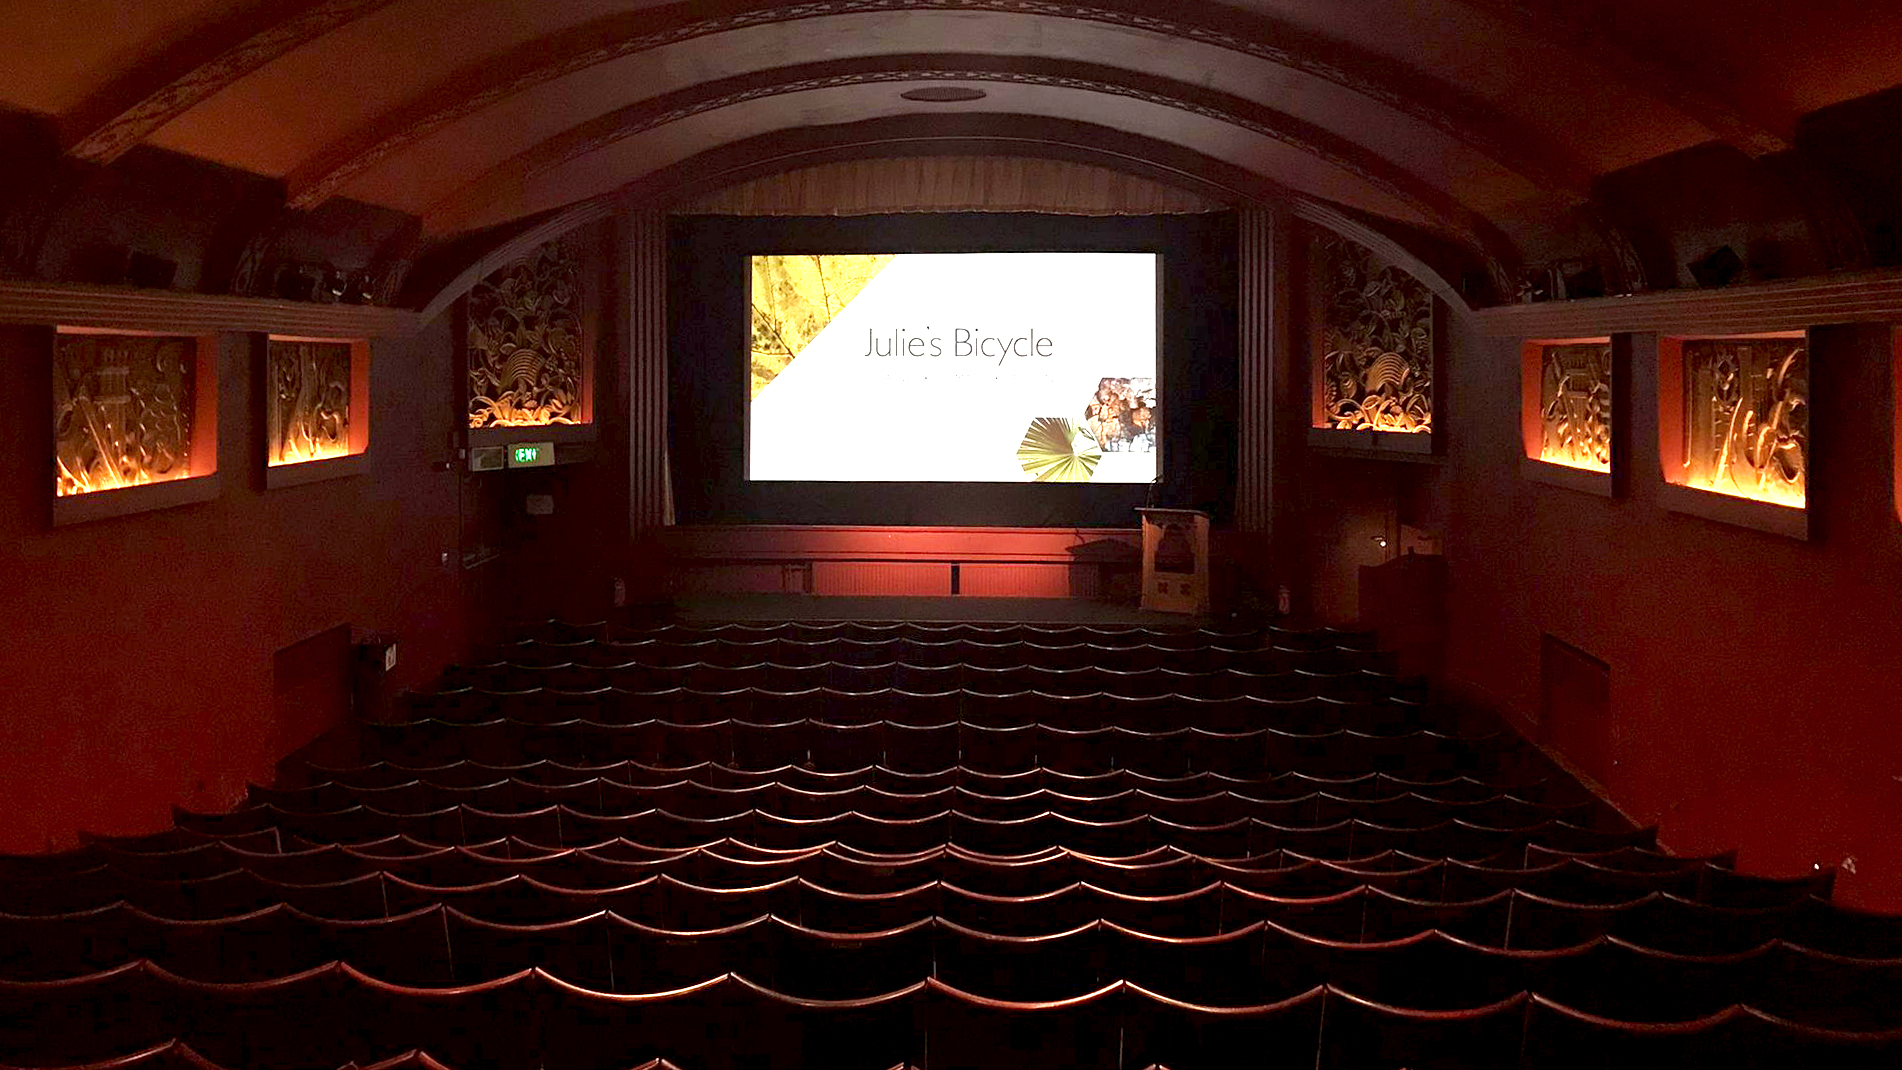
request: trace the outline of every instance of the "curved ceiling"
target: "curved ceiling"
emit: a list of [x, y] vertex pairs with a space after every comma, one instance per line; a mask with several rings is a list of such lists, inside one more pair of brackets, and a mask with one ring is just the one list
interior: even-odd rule
[[[1902, 6], [1845, 0], [1811, 0], [1795, 24], [1781, 0], [1242, 0], [1228, 5], [1184, 0], [733, 0], [670, 4], [625, 0], [12, 0], [0, 14], [0, 106], [50, 119], [68, 158], [106, 165], [144, 144], [280, 180], [288, 207], [311, 211], [339, 197], [418, 216], [426, 239], [439, 239], [595, 199], [724, 148], [822, 128], [881, 122], [924, 139], [954, 118], [961, 136], [1051, 122], [1107, 128], [1253, 175], [1278, 188], [1455, 241], [1497, 265], [1564, 246], [1567, 232], [1606, 228], [1592, 198], [1605, 176], [1714, 141], [1755, 157], [1788, 152], [1805, 113], [1902, 83], [1902, 53], [1881, 46], [1902, 31]], [[934, 104], [905, 98], [906, 91], [948, 84], [982, 89], [983, 100]]]

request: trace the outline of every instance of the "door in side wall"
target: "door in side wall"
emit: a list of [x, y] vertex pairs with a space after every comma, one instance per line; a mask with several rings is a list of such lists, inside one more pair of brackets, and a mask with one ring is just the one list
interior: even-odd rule
[[280, 760], [317, 739], [329, 730], [348, 721], [351, 714], [353, 652], [350, 626], [344, 623], [282, 649], [273, 656], [273, 755]]
[[1541, 636], [1540, 676], [1541, 686], [1539, 741], [1557, 750], [1581, 772], [1604, 785], [1612, 768], [1613, 728], [1610, 706], [1609, 665], [1593, 656], [1550, 635]]

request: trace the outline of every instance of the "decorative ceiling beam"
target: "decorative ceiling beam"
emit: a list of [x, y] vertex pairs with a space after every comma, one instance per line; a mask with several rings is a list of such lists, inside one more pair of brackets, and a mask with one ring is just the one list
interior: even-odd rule
[[710, 10], [706, 3], [686, 3], [603, 18], [474, 62], [317, 156], [288, 179], [290, 205], [308, 210], [339, 193], [357, 177], [454, 122], [531, 88], [622, 58], [683, 41], [755, 26], [842, 15], [916, 11], [966, 12], [1090, 22], [1233, 51], [1335, 83], [1385, 107], [1401, 112], [1486, 155], [1539, 187], [1581, 204], [1589, 198], [1590, 172], [1583, 165], [1483, 101], [1405, 65], [1266, 16], [1208, 3], [1157, 6], [1150, 0], [808, 0], [793, 5], [764, 0], [729, 0]]
[[[1189, 189], [1206, 198], [1232, 204], [1278, 203], [1312, 211], [1310, 218], [1335, 220], [1352, 237], [1382, 246], [1390, 243], [1314, 198], [1298, 194], [1259, 174], [1177, 145], [1089, 123], [1043, 117], [954, 114], [941, 117], [930, 134], [921, 134], [914, 120], [903, 116], [777, 132], [719, 146], [634, 180], [616, 190], [539, 217], [500, 236], [473, 253], [461, 239], [448, 258], [421, 255], [405, 304], [420, 308], [420, 318], [428, 323], [484, 276], [547, 241], [613, 213], [640, 208], [665, 208], [712, 190], [778, 172], [846, 160], [931, 155], [991, 155], [1048, 158], [1098, 166]], [[1390, 252], [1442, 295], [1457, 291], [1404, 250]], [[1467, 305], [1455, 299], [1453, 308], [1465, 315]]]
[[1162, 77], [1092, 64], [1057, 60], [933, 54], [873, 57], [795, 65], [708, 82], [628, 106], [534, 146], [463, 187], [463, 194], [479, 196], [487, 180], [500, 176], [535, 175], [606, 149], [618, 142], [687, 117], [767, 97], [828, 88], [890, 82], [944, 81], [1044, 86], [1123, 97], [1211, 119], [1281, 143], [1349, 173], [1409, 207], [1453, 237], [1481, 251], [1490, 260], [1502, 265], [1517, 264], [1518, 252], [1488, 220], [1411, 172], [1338, 135], [1250, 100]]
[[293, 50], [388, 5], [394, 0], [311, 0], [290, 4], [268, 0], [245, 13], [183, 40], [105, 86], [60, 121], [67, 154], [96, 164], [108, 164], [173, 120], [246, 76]]

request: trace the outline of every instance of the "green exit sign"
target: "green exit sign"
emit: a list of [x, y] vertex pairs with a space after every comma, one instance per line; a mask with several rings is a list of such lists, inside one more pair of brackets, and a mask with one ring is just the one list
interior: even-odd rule
[[510, 447], [509, 456], [509, 468], [551, 466], [554, 462], [554, 444], [550, 442], [534, 442], [530, 443], [517, 443]]

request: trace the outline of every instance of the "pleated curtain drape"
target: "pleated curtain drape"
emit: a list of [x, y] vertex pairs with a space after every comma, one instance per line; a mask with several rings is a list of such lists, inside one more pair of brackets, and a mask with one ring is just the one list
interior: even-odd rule
[[776, 173], [717, 190], [674, 208], [682, 214], [840, 216], [894, 213], [961, 212], [1030, 212], [1095, 216], [1205, 213], [1229, 207], [1189, 190], [1097, 166], [1052, 159], [1000, 156], [923, 156], [837, 162]]

